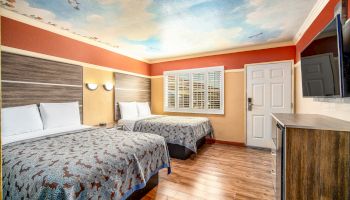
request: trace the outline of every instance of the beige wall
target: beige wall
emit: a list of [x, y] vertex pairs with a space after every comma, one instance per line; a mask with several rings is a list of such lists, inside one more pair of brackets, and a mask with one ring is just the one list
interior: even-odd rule
[[[114, 118], [114, 90], [110, 91], [104, 90], [103, 85], [105, 83], [114, 83], [114, 79], [113, 72], [84, 67], [83, 74], [84, 85], [83, 94], [83, 123], [87, 125], [96, 125], [103, 122], [108, 123], [113, 122]], [[97, 90], [93, 91], [88, 90], [85, 86], [85, 83], [95, 83], [99, 84], [99, 88]]]
[[215, 139], [220, 140], [234, 142], [245, 143], [244, 124], [244, 74], [243, 70], [238, 72], [225, 72], [225, 115], [211, 115], [195, 114], [173, 113], [163, 113], [163, 76], [156, 77], [152, 77], [151, 82], [152, 87], [151, 92], [152, 103], [151, 105], [153, 114], [183, 115], [200, 116], [208, 117], [211, 121], [215, 132]]
[[[303, 98], [302, 95], [301, 73], [300, 66], [300, 62], [298, 62], [295, 67], [295, 106], [296, 104], [295, 111], [296, 113], [300, 113], [319, 114], [326, 115], [332, 117], [350, 121], [350, 100], [346, 103], [322, 102], [318, 102], [316, 101], [312, 98]], [[345, 100], [343, 99], [336, 99], [339, 100]]]

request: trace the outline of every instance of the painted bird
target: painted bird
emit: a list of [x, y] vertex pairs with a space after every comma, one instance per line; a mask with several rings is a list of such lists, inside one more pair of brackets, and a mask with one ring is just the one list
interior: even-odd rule
[[67, 0], [68, 2], [74, 9], [79, 10], [79, 5], [80, 3], [76, 0]]

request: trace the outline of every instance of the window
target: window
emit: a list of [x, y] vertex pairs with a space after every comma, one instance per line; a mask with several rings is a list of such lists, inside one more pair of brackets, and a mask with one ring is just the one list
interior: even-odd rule
[[164, 73], [164, 110], [167, 112], [180, 112], [197, 113], [220, 114], [224, 114], [224, 67], [209, 67], [211, 68], [206, 68], [172, 71], [168, 71]]

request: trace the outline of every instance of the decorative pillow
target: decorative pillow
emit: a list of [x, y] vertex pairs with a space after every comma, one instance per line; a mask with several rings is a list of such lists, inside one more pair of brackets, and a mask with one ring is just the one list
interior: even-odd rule
[[149, 103], [147, 102], [137, 102], [136, 105], [137, 103], [138, 115], [140, 117], [146, 117], [151, 115], [151, 111], [149, 105]]
[[124, 119], [133, 119], [138, 118], [138, 112], [136, 102], [119, 102], [119, 106], [121, 114], [121, 118]]
[[80, 117], [79, 104], [78, 102], [71, 102], [67, 103], [40, 103], [40, 110], [44, 127], [44, 129], [58, 128], [63, 127], [79, 125], [81, 125]]
[[2, 134], [4, 136], [8, 136], [21, 134], [34, 131], [38, 131], [43, 130], [43, 125], [37, 105], [33, 104], [32, 105], [20, 106], [16, 107], [4, 108], [1, 109], [2, 120], [1, 118]]

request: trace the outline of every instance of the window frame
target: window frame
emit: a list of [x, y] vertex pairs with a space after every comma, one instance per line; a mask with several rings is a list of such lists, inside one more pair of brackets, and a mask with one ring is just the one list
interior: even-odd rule
[[[199, 68], [182, 70], [166, 71], [163, 74], [163, 108], [164, 112], [192, 113], [205, 114], [213, 114], [224, 115], [224, 109], [225, 111], [224, 102], [224, 92], [225, 88], [224, 83], [225, 75], [224, 66], [215, 66], [213, 67]], [[221, 76], [220, 83], [220, 109], [208, 109], [208, 72], [219, 71]], [[193, 75], [198, 73], [204, 73], [204, 86], [205, 90], [204, 95], [204, 109], [193, 109]], [[190, 79], [189, 82], [189, 95], [190, 93], [189, 102], [190, 108], [179, 108], [178, 89], [178, 77], [183, 74], [189, 74]], [[175, 76], [175, 108], [167, 108], [168, 102], [168, 76]]]

